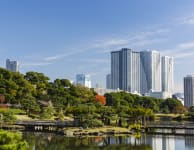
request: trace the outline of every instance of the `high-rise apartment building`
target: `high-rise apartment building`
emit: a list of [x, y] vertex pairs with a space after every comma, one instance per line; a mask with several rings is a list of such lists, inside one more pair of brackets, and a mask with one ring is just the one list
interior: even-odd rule
[[160, 53], [157, 51], [142, 51], [141, 54], [142, 72], [141, 70], [141, 81], [142, 93], [149, 92], [150, 90], [155, 91], [161, 91], [161, 62]]
[[6, 69], [10, 71], [16, 72], [19, 71], [18, 66], [18, 62], [16, 61], [10, 61], [10, 59], [6, 59]]
[[90, 75], [82, 74], [77, 74], [76, 77], [76, 84], [79, 84], [85, 87], [91, 88], [91, 80]]
[[121, 87], [121, 80], [122, 78], [121, 79], [122, 73], [121, 75], [122, 71], [121, 69], [122, 64], [121, 59], [122, 61], [121, 55], [121, 51], [115, 51], [111, 52], [111, 88], [114, 89], [120, 89]]
[[172, 57], [164, 56], [163, 56], [161, 60], [161, 65], [162, 81], [162, 91], [167, 92], [172, 94], [173, 90], [173, 79], [174, 81], [173, 76], [174, 72], [172, 71], [174, 71], [173, 66], [173, 59]]
[[194, 106], [194, 76], [189, 75], [185, 77], [184, 78], [184, 105], [188, 107], [193, 106]]
[[122, 64], [121, 69], [122, 67], [122, 72], [121, 76], [122, 78], [121, 83], [122, 81], [121, 88], [122, 90], [132, 92], [136, 92], [140, 93], [140, 63], [141, 65], [140, 58], [140, 53], [132, 50], [130, 49], [126, 49], [126, 48], [121, 50], [122, 54]]
[[[169, 57], [162, 57], [162, 63], [161, 65], [161, 60], [160, 53], [157, 51], [144, 51], [138, 52], [130, 49], [124, 48], [119, 51], [115, 51], [111, 52], [111, 84], [112, 82], [111, 88], [114, 89], [118, 89], [118, 88], [125, 91], [133, 92], [137, 92], [143, 94], [147, 93], [151, 91], [156, 92], [160, 92], [163, 90], [166, 92], [172, 92], [173, 84], [173, 59]], [[163, 72], [160, 71], [162, 70]]]
[[108, 74], [106, 77], [106, 89], [111, 89], [111, 74]]
[[117, 51], [111, 52], [111, 79], [112, 89], [119, 89], [131, 92], [140, 92], [140, 64], [141, 66], [140, 57], [140, 53], [132, 50], [130, 49], [124, 48], [120, 50], [122, 51]]

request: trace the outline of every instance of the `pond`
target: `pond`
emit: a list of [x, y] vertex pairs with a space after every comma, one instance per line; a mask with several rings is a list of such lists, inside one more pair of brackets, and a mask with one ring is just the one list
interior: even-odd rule
[[93, 137], [66, 137], [61, 135], [57, 135], [48, 133], [39, 133], [25, 132], [23, 136], [26, 139], [30, 146], [30, 150], [76, 150], [74, 149], [81, 150], [96, 150], [100, 149], [109, 150], [159, 150], [193, 150], [194, 148], [194, 136], [182, 136], [160, 135], [142, 135], [141, 138], [137, 139], [135, 137], [131, 136], [115, 136]]

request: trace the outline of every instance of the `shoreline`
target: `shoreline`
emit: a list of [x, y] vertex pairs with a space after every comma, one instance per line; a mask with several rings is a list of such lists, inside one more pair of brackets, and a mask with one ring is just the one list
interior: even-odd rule
[[76, 127], [71, 128], [67, 128], [63, 129], [63, 132], [65, 136], [89, 136], [96, 135], [94, 136], [110, 135], [122, 135], [120, 134], [128, 135], [130, 134], [131, 136], [132, 132], [127, 128], [119, 127], [105, 126], [105, 127], [89, 128], [85, 129]]

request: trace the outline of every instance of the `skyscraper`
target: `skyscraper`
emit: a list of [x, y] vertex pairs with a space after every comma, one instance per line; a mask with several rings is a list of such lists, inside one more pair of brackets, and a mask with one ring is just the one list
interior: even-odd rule
[[18, 62], [16, 61], [10, 61], [10, 59], [6, 59], [6, 69], [10, 71], [16, 72], [19, 71], [18, 68]]
[[149, 93], [149, 91], [158, 92], [164, 91], [167, 92], [172, 92], [173, 88], [173, 59], [170, 57], [164, 56], [166, 57], [162, 57], [162, 66], [161, 64], [161, 60], [160, 53], [157, 51], [144, 51], [138, 52], [130, 49], [124, 48], [119, 51], [115, 51], [111, 52], [111, 84], [112, 82], [111, 88], [114, 89], [119, 89], [130, 92], [137, 92], [142, 94]]
[[91, 80], [90, 75], [82, 74], [77, 74], [76, 77], [76, 84], [79, 84], [85, 87], [91, 88]]
[[142, 72], [141, 70], [141, 81], [142, 93], [149, 92], [149, 90], [156, 91], [161, 91], [161, 62], [160, 53], [157, 51], [142, 51], [141, 54]]
[[111, 89], [111, 74], [108, 74], [106, 77], [106, 89]]
[[119, 51], [117, 51], [111, 52], [111, 77], [112, 89], [119, 89], [131, 92], [136, 92], [134, 91], [140, 92], [140, 63], [141, 65], [140, 58], [140, 53], [132, 50], [130, 49], [124, 48]]
[[184, 105], [188, 107], [193, 106], [194, 106], [194, 76], [189, 75], [185, 77], [184, 78]]
[[140, 93], [140, 53], [132, 50], [130, 49], [126, 49], [126, 48], [121, 50], [122, 56], [122, 67], [121, 65], [122, 70], [121, 79], [122, 77], [121, 83], [122, 81], [121, 88], [122, 90], [132, 92], [136, 92]]
[[163, 56], [161, 60], [162, 63], [161, 64], [162, 68], [161, 66], [162, 70], [161, 68], [162, 78], [162, 91], [171, 93], [172, 95], [173, 89], [173, 73], [174, 75], [173, 70], [173, 59], [172, 57], [164, 56]]
[[121, 82], [122, 70], [120, 69], [122, 69], [121, 65], [122, 67], [121, 56], [121, 51], [115, 51], [111, 52], [111, 88], [114, 89], [120, 89], [121, 87]]

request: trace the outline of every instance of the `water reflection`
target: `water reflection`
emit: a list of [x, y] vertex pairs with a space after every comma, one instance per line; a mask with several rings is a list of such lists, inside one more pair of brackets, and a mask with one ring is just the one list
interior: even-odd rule
[[151, 137], [147, 138], [147, 143], [152, 146], [152, 149], [155, 150], [175, 150], [175, 140], [174, 136], [166, 136], [156, 135], [152, 135], [154, 136], [149, 136]]
[[30, 146], [30, 150], [63, 150], [86, 149], [92, 149], [96, 150], [100, 149], [107, 150], [117, 150], [115, 149], [124, 150], [176, 150], [189, 150], [194, 149], [194, 137], [190, 136], [182, 137], [171, 136], [159, 135], [143, 135], [140, 139], [136, 139], [132, 136], [122, 136], [114, 137], [116, 136], [102, 137], [66, 137], [58, 135], [51, 134], [45, 133], [45, 134], [24, 133], [24, 137], [28, 142]]

